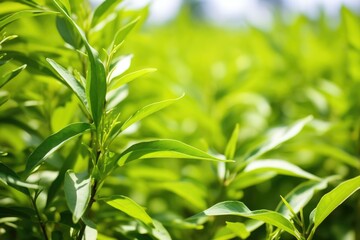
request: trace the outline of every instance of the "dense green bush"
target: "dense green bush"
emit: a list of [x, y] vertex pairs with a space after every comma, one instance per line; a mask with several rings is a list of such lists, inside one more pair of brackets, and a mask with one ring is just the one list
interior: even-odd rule
[[200, 21], [191, 22], [186, 7], [174, 21], [160, 27], [142, 26], [149, 8], [134, 10], [117, 7], [122, 0], [106, 0], [94, 10], [87, 1], [50, 0], [13, 0], [0, 3], [0, 188], [0, 239], [304, 239], [357, 239], [360, 235], [360, 203], [358, 194], [353, 194], [360, 186], [359, 167], [359, 96], [357, 91], [360, 80], [360, 17], [343, 7], [341, 17], [337, 26], [329, 26], [325, 15], [313, 20], [301, 15], [288, 24], [276, 17], [271, 29], [264, 30], [249, 26], [241, 29], [222, 29]]

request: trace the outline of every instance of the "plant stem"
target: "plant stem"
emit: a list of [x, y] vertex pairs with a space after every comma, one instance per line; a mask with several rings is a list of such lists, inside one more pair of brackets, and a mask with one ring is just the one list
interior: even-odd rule
[[35, 199], [34, 199], [30, 196], [31, 201], [37, 217], [39, 222], [40, 229], [43, 234], [44, 239], [47, 240], [49, 239], [47, 235], [45, 223], [43, 222], [39, 211], [36, 204]]

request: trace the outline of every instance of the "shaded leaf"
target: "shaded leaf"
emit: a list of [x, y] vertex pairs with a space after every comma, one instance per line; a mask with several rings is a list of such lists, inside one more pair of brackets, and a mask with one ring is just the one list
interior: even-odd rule
[[159, 158], [170, 158], [193, 159], [199, 160], [220, 161], [230, 161], [228, 160], [222, 160], [210, 155], [209, 154], [189, 145], [186, 144], [179, 141], [167, 139], [161, 139], [163, 140], [158, 140], [143, 142], [138, 143], [131, 146], [118, 156], [118, 165], [123, 166], [127, 162], [129, 162], [140, 159]]
[[91, 125], [87, 123], [73, 123], [64, 128], [45, 139], [32, 153], [28, 158], [27, 161], [25, 173], [27, 175], [29, 174], [39, 165], [52, 153], [55, 151], [65, 143], [71, 139], [85, 132], [90, 129]]
[[64, 188], [66, 201], [68, 206], [70, 210], [73, 214], [72, 219], [76, 224], [86, 211], [88, 205], [90, 200], [91, 194], [91, 179], [83, 174], [75, 174], [72, 170], [68, 170], [65, 175], [64, 184]]
[[38, 185], [29, 183], [22, 181], [16, 173], [11, 169], [4, 164], [0, 162], [0, 181], [27, 195], [29, 195], [30, 194], [28, 189], [30, 188], [33, 189], [38, 189], [39, 187]]
[[47, 199], [46, 206], [50, 206], [49, 205], [55, 197], [60, 188], [63, 183], [67, 170], [73, 167], [76, 161], [77, 155], [80, 148], [82, 139], [80, 137], [74, 145], [69, 154], [66, 158], [60, 170], [58, 175], [54, 181], [51, 184], [48, 190], [48, 194]]

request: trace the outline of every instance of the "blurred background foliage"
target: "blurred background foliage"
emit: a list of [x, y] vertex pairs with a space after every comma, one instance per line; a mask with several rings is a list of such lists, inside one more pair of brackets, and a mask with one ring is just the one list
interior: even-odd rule
[[[116, 140], [116, 148], [121, 149], [139, 139], [168, 138], [180, 140], [214, 154], [224, 154], [226, 145], [235, 126], [239, 123], [239, 133], [235, 159], [239, 160], [267, 139], [269, 131], [276, 127], [290, 124], [299, 119], [311, 115], [315, 118], [297, 137], [277, 149], [265, 154], [264, 158], [285, 159], [320, 177], [338, 174], [347, 179], [359, 175], [360, 133], [360, 19], [357, 12], [343, 7], [339, 10], [339, 17], [335, 22], [323, 13], [314, 18], [299, 13], [286, 20], [281, 16], [281, 5], [273, 7], [270, 27], [261, 27], [250, 24], [227, 27], [215, 25], [202, 17], [200, 1], [185, 1], [178, 15], [173, 19], [161, 25], [139, 24], [126, 40], [118, 55], [131, 64], [129, 72], [151, 67], [158, 70], [131, 83], [124, 89], [123, 112], [121, 117], [125, 119], [135, 110], [152, 102], [174, 97], [185, 93], [185, 97], [170, 107], [146, 119]], [[81, 121], [84, 117], [78, 109], [78, 101], [61, 83], [54, 81], [44, 57], [52, 57], [63, 65], [82, 70], [77, 59], [82, 55], [65, 45], [55, 26], [55, 18], [51, 15], [21, 19], [6, 27], [6, 37], [15, 33], [18, 37], [1, 45], [3, 49], [21, 51], [23, 55], [7, 56], [28, 63], [27, 69], [32, 73], [25, 71], [0, 91], [9, 96], [9, 101], [0, 107], [0, 149], [1, 161], [16, 171], [22, 171], [24, 161], [31, 151], [47, 136], [72, 122]], [[203, 230], [194, 229], [180, 221], [220, 201], [227, 200], [241, 200], [251, 209], [275, 209], [281, 198], [303, 180], [283, 175], [245, 188], [228, 187], [225, 191], [218, 176], [219, 166], [215, 163], [174, 160], [154, 160], [143, 160], [119, 169], [110, 177], [102, 191], [103, 195], [122, 194], [130, 196], [146, 208], [150, 215], [161, 221], [175, 239], [210, 239], [218, 228], [213, 226], [225, 225], [221, 219], [208, 223]], [[318, 231], [316, 239], [355, 239], [359, 239], [360, 219], [360, 203], [358, 194], [350, 199], [328, 218]], [[120, 238], [126, 226], [112, 228], [111, 209], [102, 206], [96, 217], [99, 233]], [[62, 148], [61, 153], [54, 154], [46, 171], [42, 171], [41, 181], [50, 182], [54, 177], [54, 171], [60, 168], [60, 162], [71, 152], [76, 141]], [[140, 15], [143, 23], [148, 15], [149, 8], [126, 10], [111, 28], [116, 29]], [[20, 193], [0, 185], [0, 205], [9, 205], [25, 201]], [[99, 50], [109, 45], [112, 39], [110, 35], [101, 35], [94, 31], [88, 36], [92, 45]], [[86, 150], [82, 149], [75, 162], [74, 169], [80, 169]], [[84, 11], [84, 17], [91, 7], [80, 1], [74, 6]], [[60, 209], [48, 208], [48, 216], [57, 219]], [[11, 64], [3, 65], [1, 70], [5, 72], [21, 65]], [[78, 18], [77, 23], [86, 29], [89, 23], [86, 19]], [[261, 239], [263, 232], [259, 231], [252, 234], [251, 239]], [[0, 223], [0, 229], [11, 229], [11, 224]], [[11, 10], [27, 8], [20, 4]], [[10, 10], [2, 7], [0, 14]], [[312, 203], [314, 207], [321, 194]]]

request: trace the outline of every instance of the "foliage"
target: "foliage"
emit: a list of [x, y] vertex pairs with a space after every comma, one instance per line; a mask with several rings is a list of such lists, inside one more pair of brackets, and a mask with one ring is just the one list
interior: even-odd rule
[[176, 20], [158, 28], [146, 25], [139, 31], [148, 11], [147, 7], [135, 10], [122, 7], [121, 0], [107, 0], [94, 9], [85, 1], [49, 0], [16, 0], [0, 2], [0, 181], [0, 238], [29, 239], [253, 239], [342, 239], [346, 235], [350, 240], [359, 237], [359, 199], [355, 192], [360, 188], [359, 176], [359, 84], [360, 36], [359, 17], [344, 7], [338, 27], [328, 26], [324, 15], [315, 20], [300, 16], [287, 25], [280, 19], [275, 19], [271, 29], [263, 30], [251, 26], [236, 30], [221, 29], [202, 22], [189, 22], [188, 9], [184, 8]]

